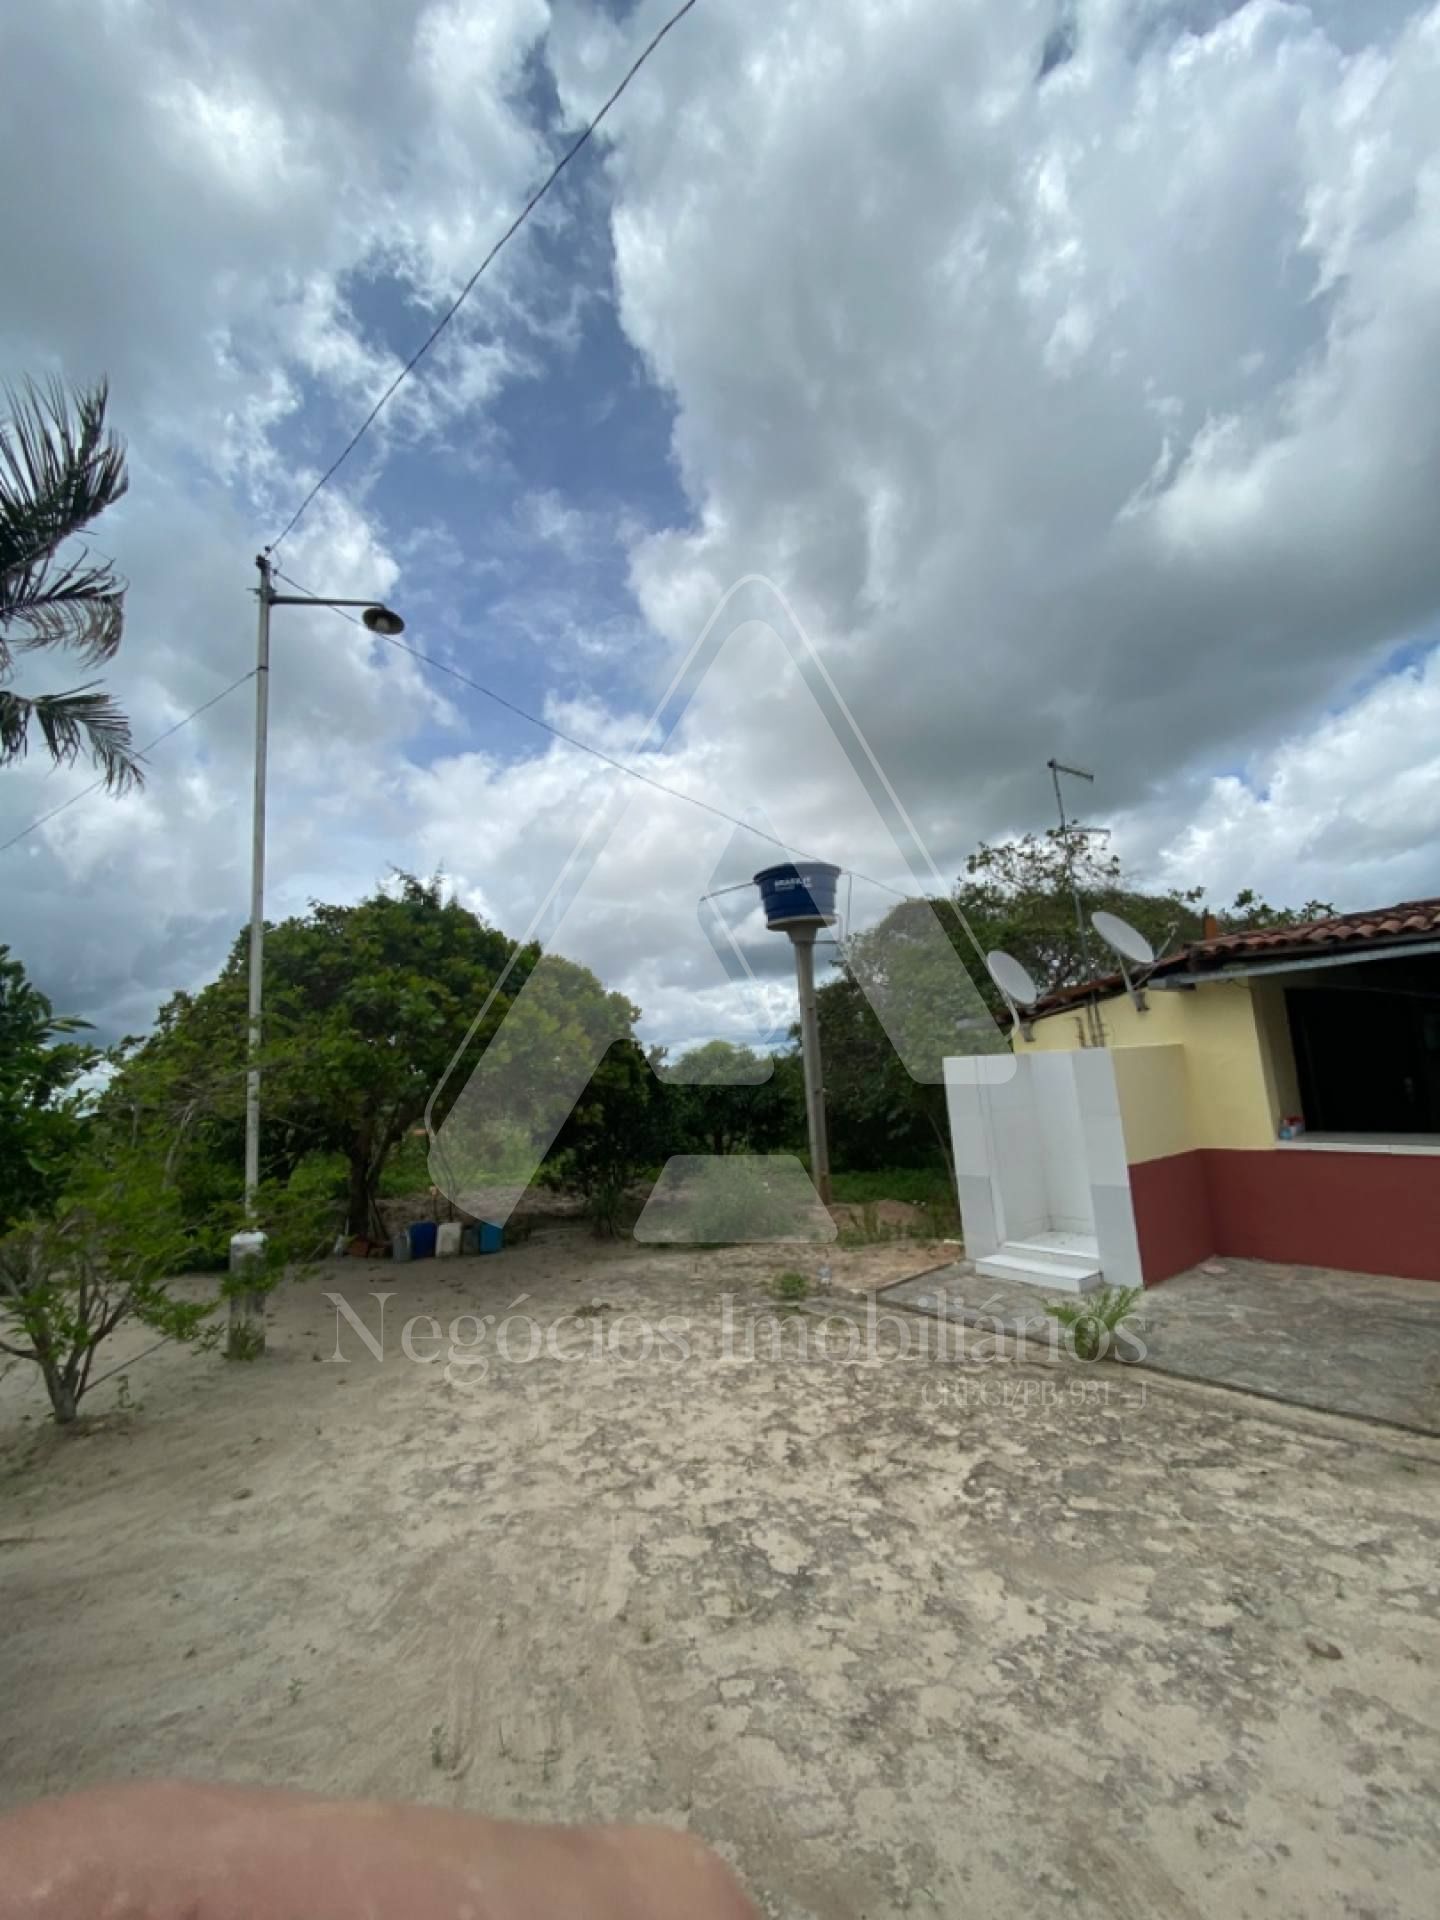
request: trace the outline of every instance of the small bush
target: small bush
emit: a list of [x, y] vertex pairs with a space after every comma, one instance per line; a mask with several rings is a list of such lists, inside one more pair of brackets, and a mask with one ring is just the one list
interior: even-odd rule
[[626, 1210], [626, 1192], [623, 1182], [606, 1178], [597, 1184], [588, 1195], [586, 1211], [593, 1233], [599, 1238], [612, 1238], [617, 1236], [623, 1226]]
[[1136, 1318], [1134, 1308], [1142, 1293], [1141, 1288], [1106, 1287], [1071, 1300], [1046, 1301], [1044, 1311], [1069, 1332], [1071, 1346], [1076, 1358], [1085, 1361], [1094, 1361], [1116, 1352], [1117, 1336], [1128, 1329]]
[[810, 1289], [809, 1279], [802, 1273], [795, 1270], [785, 1270], [774, 1278], [771, 1289], [776, 1298], [787, 1301], [801, 1301], [808, 1296]]
[[892, 1168], [857, 1172], [832, 1170], [831, 1179], [832, 1196], [836, 1202], [861, 1205], [869, 1201], [896, 1200], [919, 1206], [953, 1207], [955, 1198], [953, 1186], [948, 1174], [942, 1167], [930, 1168]]
[[748, 1242], [795, 1234], [796, 1198], [794, 1189], [785, 1184], [773, 1185], [757, 1172], [753, 1158], [720, 1158], [706, 1161], [699, 1169], [688, 1202], [687, 1218], [697, 1244], [722, 1245]]
[[25, 1222], [0, 1239], [0, 1353], [35, 1363], [42, 1375], [57, 1424], [68, 1425], [76, 1419], [81, 1399], [109, 1375], [93, 1371], [99, 1349], [126, 1321], [137, 1321], [162, 1338], [195, 1344], [212, 1344], [218, 1330], [209, 1324], [215, 1303], [182, 1300], [169, 1293], [165, 1282], [188, 1238], [174, 1190], [165, 1184], [163, 1165], [153, 1156], [99, 1140], [93, 1153], [81, 1162], [54, 1216]]

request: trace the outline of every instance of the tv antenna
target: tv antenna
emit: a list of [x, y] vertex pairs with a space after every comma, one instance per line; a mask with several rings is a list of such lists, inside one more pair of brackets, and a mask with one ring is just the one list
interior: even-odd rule
[[1032, 1009], [1040, 994], [1031, 975], [1021, 962], [1007, 951], [996, 949], [986, 953], [985, 962], [990, 976], [1004, 998], [1012, 1018], [1012, 1040], [1016, 1032], [1022, 1032], [1027, 1040], [1033, 1035], [1030, 1019], [1022, 1017], [1021, 1008]]
[[[1095, 830], [1081, 827], [1075, 819], [1067, 817], [1064, 795], [1061, 780], [1062, 775], [1093, 784], [1095, 777], [1093, 772], [1060, 762], [1053, 755], [1046, 763], [1052, 775], [1059, 818], [1059, 837], [1065, 852], [1067, 874], [1075, 912], [1082, 971], [1087, 980], [1093, 976], [1094, 970], [1091, 955], [1089, 937], [1075, 867], [1075, 840]], [[1092, 1007], [1090, 1016], [1093, 1038], [1099, 1043], [1099, 1020]]]
[[[1091, 923], [1098, 936], [1117, 955], [1126, 990], [1139, 1013], [1147, 1010], [1147, 1003], [1143, 988], [1143, 980], [1156, 965], [1157, 957], [1148, 938], [1131, 924], [1118, 916], [1104, 911], [1096, 911], [1091, 917]], [[1141, 970], [1141, 977], [1132, 980], [1130, 970], [1132, 966]]]

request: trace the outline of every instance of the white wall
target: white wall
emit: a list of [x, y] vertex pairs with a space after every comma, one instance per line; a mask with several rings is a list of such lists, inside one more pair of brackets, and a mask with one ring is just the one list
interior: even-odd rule
[[1048, 1228], [1085, 1234], [1093, 1233], [1095, 1222], [1081, 1113], [1072, 1056], [1057, 1053], [1035, 1055], [1030, 1058], [1032, 1109], [1039, 1133], [1038, 1146]]
[[1053, 1230], [1095, 1235], [1106, 1282], [1119, 1285], [1140, 1285], [1139, 1259], [1113, 1056], [1106, 1048], [1076, 1052], [949, 1058], [945, 1063], [947, 1099], [966, 1252], [971, 1259], [983, 1258], [1006, 1242]]

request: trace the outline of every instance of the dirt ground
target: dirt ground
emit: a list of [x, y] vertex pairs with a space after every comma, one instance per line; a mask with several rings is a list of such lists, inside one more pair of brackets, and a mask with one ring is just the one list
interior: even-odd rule
[[[762, 1287], [776, 1254], [641, 1252], [554, 1230], [496, 1259], [400, 1266], [342, 1261], [275, 1299], [269, 1355], [253, 1366], [162, 1350], [101, 1389], [90, 1422], [62, 1436], [20, 1371], [0, 1383], [0, 1802], [109, 1778], [177, 1774], [395, 1796], [540, 1819], [645, 1818], [692, 1827], [720, 1848], [769, 1916], [1009, 1915], [1431, 1918], [1440, 1908], [1440, 1443], [1131, 1371], [1013, 1363], [971, 1340], [965, 1358], [935, 1358], [938, 1322], [900, 1314], [870, 1361], [854, 1295], [780, 1315]], [[928, 1264], [924, 1248], [830, 1252], [839, 1279], [858, 1284]], [[324, 1295], [339, 1290], [375, 1340], [386, 1290], [383, 1362]], [[482, 1341], [458, 1314], [496, 1315]]]

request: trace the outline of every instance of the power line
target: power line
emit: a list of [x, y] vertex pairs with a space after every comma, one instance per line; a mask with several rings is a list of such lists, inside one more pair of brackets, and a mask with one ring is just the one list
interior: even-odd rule
[[[668, 796], [688, 803], [781, 849], [792, 858], [816, 859], [820, 857], [797, 852], [791, 845], [738, 816], [698, 796], [670, 786], [543, 719], [470, 676], [391, 635], [375, 635], [427, 667], [448, 676], [579, 751], [596, 758], [612, 768]], [[351, 613], [321, 599], [277, 567], [276, 575], [300, 593], [360, 626], [364, 624]], [[862, 880], [905, 901], [919, 898], [856, 870], [846, 869]]]
[[[139, 751], [138, 757], [142, 759], [157, 746], [207, 711], [255, 676], [256, 668], [251, 668], [211, 698], [158, 735]], [[58, 805], [34, 819], [11, 838], [0, 844], [0, 853], [8, 850], [41, 826], [107, 784], [104, 775]]]
[[276, 550], [362, 439], [392, 396], [441, 336], [495, 257], [525, 222], [568, 165], [584, 147], [646, 61], [675, 26], [694, 6], [697, 0], [686, 0], [655, 34], [591, 120], [499, 238], [495, 242], [425, 340], [389, 384], [344, 448], [312, 487], [274, 541], [266, 549], [267, 554]]

